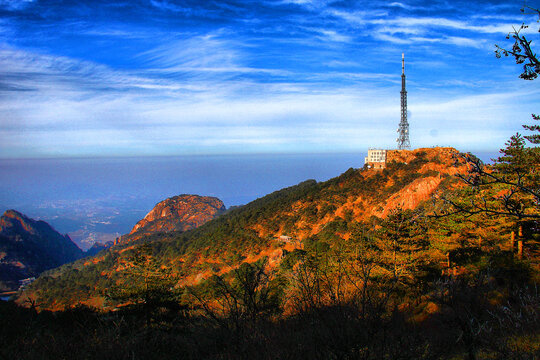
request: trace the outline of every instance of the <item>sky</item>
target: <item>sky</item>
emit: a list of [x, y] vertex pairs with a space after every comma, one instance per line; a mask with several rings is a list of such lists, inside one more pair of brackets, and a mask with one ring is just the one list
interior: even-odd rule
[[[248, 0], [98, 0], [88, 1], [0, 0], [0, 158], [24, 158], [262, 153], [317, 153], [366, 151], [368, 147], [395, 148], [400, 114], [401, 54], [405, 53], [411, 147], [452, 146], [464, 151], [492, 151], [498, 149], [539, 110], [540, 81], [519, 80], [520, 67], [509, 58], [497, 59], [494, 54], [495, 44], [512, 47], [505, 35], [520, 23], [532, 24], [526, 35], [540, 46], [537, 17], [521, 14], [522, 1], [420, 0], [416, 1]], [[540, 7], [531, 0], [528, 5]]]

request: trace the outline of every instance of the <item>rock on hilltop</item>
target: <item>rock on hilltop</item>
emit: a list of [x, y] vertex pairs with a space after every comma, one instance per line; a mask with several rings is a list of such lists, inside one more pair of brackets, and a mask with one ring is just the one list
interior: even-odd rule
[[84, 254], [68, 236], [60, 234], [46, 222], [33, 220], [14, 210], [7, 210], [0, 218], [0, 289], [7, 290], [18, 288], [18, 280], [39, 275], [41, 272], [81, 258]]
[[204, 196], [183, 194], [169, 198], [160, 202], [141, 220], [136, 224], [126, 238], [131, 239], [158, 232], [185, 231], [193, 229], [200, 226], [225, 211], [225, 206], [222, 201], [217, 198]]

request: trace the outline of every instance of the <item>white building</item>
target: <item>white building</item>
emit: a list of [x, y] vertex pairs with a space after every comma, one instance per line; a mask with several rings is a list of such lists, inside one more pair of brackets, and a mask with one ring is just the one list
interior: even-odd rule
[[386, 163], [386, 156], [387, 150], [379, 149], [369, 149], [368, 152], [367, 157], [365, 157], [365, 164], [372, 168], [384, 168]]
[[279, 240], [286, 242], [289, 242], [293, 240], [292, 237], [284, 235], [280, 235], [279, 238]]

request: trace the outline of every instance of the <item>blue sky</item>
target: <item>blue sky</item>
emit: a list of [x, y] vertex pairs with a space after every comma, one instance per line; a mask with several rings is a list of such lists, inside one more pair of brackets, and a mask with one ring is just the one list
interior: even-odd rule
[[0, 158], [248, 153], [363, 152], [369, 147], [396, 148], [396, 130], [399, 122], [401, 53], [405, 52], [412, 147], [453, 146], [464, 151], [491, 151], [501, 148], [510, 135], [521, 130], [521, 124], [529, 122], [530, 114], [538, 111], [539, 82], [519, 80], [520, 68], [510, 59], [495, 59], [494, 44], [512, 46], [505, 36], [516, 25], [531, 23], [528, 36], [540, 46], [537, 18], [520, 14], [521, 1], [427, 1], [235, 0], [213, 1], [181, 0], [84, 1], [0, 0]]

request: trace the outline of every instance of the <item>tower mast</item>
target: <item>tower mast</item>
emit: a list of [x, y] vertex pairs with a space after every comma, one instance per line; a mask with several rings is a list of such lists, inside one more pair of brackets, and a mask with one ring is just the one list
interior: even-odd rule
[[397, 141], [398, 147], [399, 150], [410, 149], [409, 132], [409, 125], [407, 119], [407, 100], [406, 81], [404, 69], [404, 53], [402, 53], [402, 76], [401, 105], [401, 120], [399, 124], [398, 133], [399, 133]]

